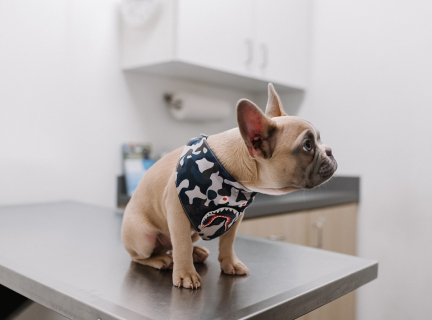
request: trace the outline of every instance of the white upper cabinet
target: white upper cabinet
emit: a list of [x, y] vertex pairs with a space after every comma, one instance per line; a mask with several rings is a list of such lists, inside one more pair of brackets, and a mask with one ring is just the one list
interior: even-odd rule
[[307, 81], [309, 49], [310, 0], [160, 0], [163, 4], [143, 26], [134, 26], [123, 19], [122, 28], [122, 62], [124, 70], [129, 70], [180, 78], [246, 89], [253, 91], [265, 91], [269, 82], [273, 82], [277, 90], [283, 91], [295, 89], [305, 89]]
[[274, 80], [275, 82], [286, 83], [301, 88], [306, 86], [309, 55], [309, 28], [310, 24], [309, 13], [309, 2], [305, 0], [256, 0], [257, 20], [256, 28], [257, 32], [256, 42], [257, 48], [257, 54], [258, 76]]
[[241, 74], [247, 74], [253, 62], [253, 1], [247, 0], [202, 0], [198, 1], [184, 0], [178, 0], [178, 36], [177, 53], [179, 59], [224, 71]]

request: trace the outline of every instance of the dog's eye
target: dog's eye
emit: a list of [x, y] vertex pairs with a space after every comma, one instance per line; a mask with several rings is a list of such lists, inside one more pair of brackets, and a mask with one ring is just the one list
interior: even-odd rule
[[308, 152], [312, 150], [312, 145], [310, 140], [306, 140], [303, 145], [303, 148], [305, 151], [309, 151]]

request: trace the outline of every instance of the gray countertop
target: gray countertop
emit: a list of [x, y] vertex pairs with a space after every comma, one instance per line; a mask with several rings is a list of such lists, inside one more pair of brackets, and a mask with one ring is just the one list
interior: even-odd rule
[[273, 196], [261, 194], [257, 194], [256, 198], [246, 211], [244, 219], [248, 219], [253, 218], [277, 214], [293, 212], [349, 203], [359, 202], [360, 198], [359, 190], [360, 178], [356, 177], [343, 177], [339, 176], [333, 178], [328, 182], [322, 186], [311, 190], [301, 190], [285, 195], [277, 196]]
[[173, 271], [160, 271], [133, 263], [123, 248], [120, 237], [121, 216], [111, 209], [71, 202], [62, 203], [0, 207], [0, 283], [21, 294], [71, 319], [132, 319], [278, 319], [293, 319], [333, 300], [376, 278], [378, 266], [376, 262], [360, 258], [317, 249], [241, 236], [237, 238], [235, 245], [238, 256], [250, 269], [250, 276], [230, 276], [221, 274], [217, 256], [217, 240], [199, 243], [210, 249], [211, 255], [205, 264], [197, 265], [197, 269], [203, 279], [202, 287], [198, 290], [180, 289], [172, 286], [171, 277]]

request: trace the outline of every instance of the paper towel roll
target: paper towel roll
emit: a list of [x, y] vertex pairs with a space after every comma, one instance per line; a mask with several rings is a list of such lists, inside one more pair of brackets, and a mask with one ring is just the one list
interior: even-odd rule
[[214, 99], [194, 94], [182, 92], [171, 94], [169, 103], [171, 115], [177, 120], [190, 121], [208, 121], [226, 119], [231, 113], [231, 106], [227, 101]]

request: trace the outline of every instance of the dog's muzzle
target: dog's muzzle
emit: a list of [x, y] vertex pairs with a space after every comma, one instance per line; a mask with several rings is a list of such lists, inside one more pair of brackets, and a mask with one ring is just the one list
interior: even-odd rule
[[330, 156], [326, 161], [322, 163], [318, 171], [319, 174], [322, 179], [327, 179], [331, 177], [337, 169], [338, 165], [337, 166], [337, 162], [333, 156]]
[[310, 179], [306, 183], [305, 189], [311, 189], [316, 187], [320, 185], [330, 179], [337, 169], [338, 166], [330, 148], [326, 148], [325, 155], [323, 153], [320, 163], [317, 168], [311, 172]]

